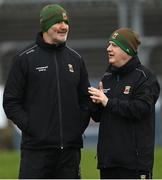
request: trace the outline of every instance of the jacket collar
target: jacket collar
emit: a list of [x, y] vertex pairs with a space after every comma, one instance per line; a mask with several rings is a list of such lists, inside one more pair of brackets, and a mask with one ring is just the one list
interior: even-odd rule
[[66, 44], [65, 42], [60, 44], [49, 44], [44, 41], [43, 37], [42, 32], [39, 32], [37, 35], [36, 40], [36, 44], [38, 44], [38, 46], [46, 50], [51, 51], [56, 50], [60, 50], [64, 49], [64, 48]]
[[109, 65], [108, 70], [110, 72], [113, 74], [123, 75], [128, 73], [132, 71], [136, 68], [141, 64], [139, 59], [138, 56], [136, 56], [134, 57], [127, 62], [126, 64], [119, 68], [115, 67], [111, 65]]

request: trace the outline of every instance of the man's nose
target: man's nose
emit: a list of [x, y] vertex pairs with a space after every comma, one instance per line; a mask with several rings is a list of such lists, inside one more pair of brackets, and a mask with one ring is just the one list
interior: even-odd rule
[[110, 43], [107, 48], [107, 52], [111, 51], [112, 47], [112, 45]]

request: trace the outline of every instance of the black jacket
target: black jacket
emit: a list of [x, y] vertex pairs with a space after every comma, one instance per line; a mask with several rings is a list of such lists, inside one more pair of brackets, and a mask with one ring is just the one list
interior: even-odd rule
[[39, 33], [36, 40], [36, 43], [27, 48], [21, 52], [15, 57], [15, 61], [9, 75], [4, 92], [3, 106], [7, 117], [13, 121], [22, 131], [22, 139], [21, 148], [28, 148], [36, 149], [47, 148], [79, 147], [83, 147], [82, 139], [82, 135], [89, 122], [88, 104], [89, 100], [89, 96], [87, 90], [89, 83], [87, 71], [84, 63], [80, 55], [64, 44], [57, 45], [49, 45], [44, 42], [41, 33]]
[[151, 171], [153, 166], [154, 146], [155, 110], [155, 104], [158, 98], [159, 94], [160, 88], [155, 76], [147, 69], [142, 65], [137, 57], [133, 58], [127, 64], [120, 68], [115, 68], [110, 65], [107, 70], [102, 79], [103, 84], [105, 93], [109, 100], [106, 107], [99, 105], [94, 108], [92, 116], [95, 121], [100, 121], [98, 144], [98, 168], [111, 167], [124, 167], [132, 169], [137, 169], [142, 170]]

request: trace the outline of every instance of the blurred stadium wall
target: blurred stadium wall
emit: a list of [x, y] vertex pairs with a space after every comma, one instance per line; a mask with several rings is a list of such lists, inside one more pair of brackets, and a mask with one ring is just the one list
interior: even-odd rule
[[[162, 35], [162, 0], [0, 0], [0, 96], [0, 100], [2, 103], [2, 95], [5, 82], [10, 68], [12, 64], [12, 58], [15, 53], [24, 47], [29, 43], [35, 40], [35, 36], [38, 31], [40, 31], [39, 16], [40, 9], [45, 5], [51, 3], [58, 3], [64, 6], [70, 14], [70, 32], [68, 42], [68, 44], [79, 52], [80, 52], [84, 59], [88, 69], [90, 80], [92, 85], [97, 86], [99, 80], [106, 68], [107, 64], [107, 58], [106, 47], [108, 38], [114, 30], [120, 27], [131, 27], [140, 34], [142, 40], [142, 44], [139, 50], [139, 55], [142, 63], [151, 68], [156, 73], [161, 85], [162, 83]], [[0, 148], [17, 148], [19, 145], [19, 134], [15, 127], [12, 126], [6, 118], [3, 111], [2, 106], [0, 106]], [[162, 145], [162, 135], [161, 131], [162, 127], [162, 109], [161, 100], [159, 99], [156, 110], [157, 114], [156, 123], [156, 145]], [[88, 136], [97, 137], [97, 125], [91, 122], [89, 127], [86, 132], [87, 140]]]

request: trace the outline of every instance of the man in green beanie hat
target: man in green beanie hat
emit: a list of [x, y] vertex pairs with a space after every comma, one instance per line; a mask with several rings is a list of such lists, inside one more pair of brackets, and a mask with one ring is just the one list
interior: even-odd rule
[[21, 179], [76, 179], [80, 178], [80, 166], [81, 152], [80, 150], [83, 146], [82, 135], [89, 122], [89, 116], [88, 105], [90, 100], [88, 91], [87, 90], [89, 86], [88, 74], [82, 57], [75, 51], [66, 45], [66, 42], [69, 30], [69, 17], [65, 9], [59, 5], [55, 4], [44, 6], [40, 13], [40, 18], [41, 32], [37, 35], [35, 43], [34, 43], [23, 50], [15, 56], [14, 63], [9, 75], [4, 92], [3, 105], [7, 117], [13, 121], [19, 128], [22, 132], [21, 151], [21, 159], [19, 177]]
[[120, 28], [112, 33], [109, 39], [107, 48], [109, 63], [108, 67], [99, 84], [99, 88], [89, 87], [89, 93], [91, 94], [92, 104], [91, 114], [94, 121], [100, 122], [97, 152], [98, 162], [98, 169], [100, 169], [100, 175], [101, 179], [148, 179], [152, 178], [154, 154], [155, 108], [155, 104], [159, 96], [160, 91], [160, 87], [155, 75], [147, 68], [142, 65], [138, 57], [138, 52], [137, 50], [140, 43], [138, 34], [129, 28]]
[[43, 8], [40, 13], [40, 23], [42, 30], [44, 39], [50, 44], [57, 43], [61, 43], [66, 42], [69, 29], [69, 19], [66, 11], [59, 5], [51, 4], [53, 5], [48, 5]]

